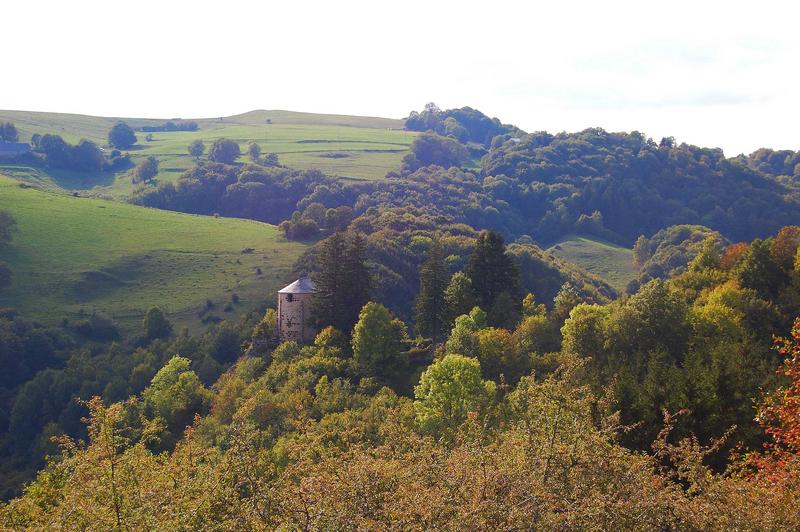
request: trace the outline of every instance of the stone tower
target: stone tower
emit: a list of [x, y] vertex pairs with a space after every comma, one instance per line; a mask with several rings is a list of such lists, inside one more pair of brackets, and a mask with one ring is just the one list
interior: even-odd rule
[[311, 299], [314, 288], [314, 283], [309, 277], [303, 277], [285, 287], [278, 292], [278, 323], [277, 328], [280, 342], [292, 340], [300, 344], [305, 344], [313, 342], [315, 335], [315, 331], [311, 323]]

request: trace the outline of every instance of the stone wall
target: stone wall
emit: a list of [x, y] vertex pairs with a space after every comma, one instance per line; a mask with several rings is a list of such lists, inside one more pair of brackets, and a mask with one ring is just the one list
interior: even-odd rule
[[278, 325], [277, 327], [280, 341], [285, 341], [292, 340], [300, 344], [305, 344], [313, 342], [315, 336], [315, 332], [310, 322], [310, 314], [311, 298], [312, 294], [308, 293], [280, 293], [278, 296]]

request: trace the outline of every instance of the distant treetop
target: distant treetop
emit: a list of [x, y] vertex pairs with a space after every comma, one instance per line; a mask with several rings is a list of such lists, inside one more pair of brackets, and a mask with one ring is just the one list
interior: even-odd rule
[[488, 148], [495, 136], [517, 132], [523, 133], [516, 126], [503, 124], [496, 118], [490, 118], [479, 111], [468, 107], [443, 111], [435, 103], [428, 103], [422, 112], [412, 111], [405, 121], [405, 128], [414, 131], [433, 131], [441, 135], [453, 138], [463, 143], [475, 143]]
[[16, 128], [14, 124], [10, 122], [0, 122], [0, 141], [9, 142], [18, 142], [18, 133]]

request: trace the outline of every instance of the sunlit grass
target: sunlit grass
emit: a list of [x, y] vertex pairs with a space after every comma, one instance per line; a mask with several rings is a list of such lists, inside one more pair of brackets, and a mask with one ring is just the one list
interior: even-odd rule
[[0, 252], [0, 259], [8, 263], [14, 273], [12, 285], [0, 292], [0, 306], [16, 307], [25, 317], [53, 322], [63, 317], [73, 319], [96, 310], [106, 312], [125, 325], [137, 325], [148, 308], [155, 305], [163, 308], [180, 322], [193, 326], [199, 325], [198, 312], [208, 298], [218, 303], [215, 313], [223, 317], [232, 316], [221, 311], [234, 292], [241, 298], [236, 310], [241, 312], [264, 300], [271, 300], [274, 292], [286, 280], [292, 265], [304, 248], [303, 244], [286, 241], [274, 226], [253, 221], [189, 215], [27, 188], [10, 179], [0, 177], [0, 210], [11, 212], [19, 226], [11, 246]]

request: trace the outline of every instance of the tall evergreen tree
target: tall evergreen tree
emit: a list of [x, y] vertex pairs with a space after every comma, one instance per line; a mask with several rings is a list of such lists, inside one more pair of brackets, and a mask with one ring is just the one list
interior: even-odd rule
[[339, 232], [332, 235], [322, 242], [318, 256], [318, 271], [314, 276], [315, 288], [312, 300], [312, 312], [313, 318], [319, 328], [331, 326], [345, 333], [349, 334], [357, 320], [360, 310], [369, 300], [371, 288], [370, 276], [366, 263], [366, 248], [364, 238], [357, 234], [348, 238], [344, 233]]
[[440, 241], [434, 240], [427, 259], [420, 269], [420, 291], [416, 301], [415, 317], [418, 334], [431, 337], [435, 341], [440, 341], [446, 329], [446, 325], [448, 310], [445, 298], [445, 291], [448, 286], [449, 278], [444, 259], [444, 253]]
[[[513, 258], [507, 253], [503, 238], [499, 233], [492, 231], [483, 231], [479, 236], [468, 262], [466, 273], [470, 279], [478, 303], [485, 311], [490, 311], [494, 308], [496, 299], [504, 292], [508, 293], [508, 300], [516, 302], [521, 299], [520, 291], [519, 270], [517, 265]], [[490, 315], [490, 324], [494, 321]]]
[[318, 264], [318, 271], [313, 275], [314, 285], [314, 291], [312, 299], [312, 316], [319, 329], [329, 325], [346, 332], [339, 320], [342, 316], [337, 310], [342, 303], [341, 287], [343, 283], [342, 273], [343, 257], [346, 251], [345, 247], [346, 241], [344, 233], [334, 233], [320, 244], [317, 260]]
[[363, 236], [358, 232], [350, 234], [347, 239], [346, 252], [343, 258], [343, 284], [344, 305], [340, 310], [346, 320], [347, 327], [340, 329], [348, 335], [359, 317], [361, 310], [370, 299], [372, 287], [370, 272], [366, 264], [366, 242]]

